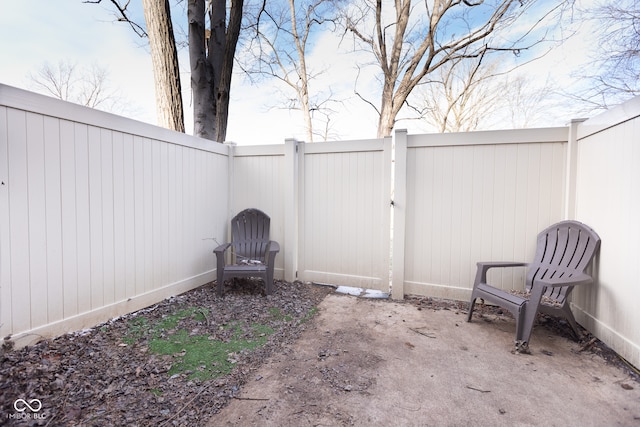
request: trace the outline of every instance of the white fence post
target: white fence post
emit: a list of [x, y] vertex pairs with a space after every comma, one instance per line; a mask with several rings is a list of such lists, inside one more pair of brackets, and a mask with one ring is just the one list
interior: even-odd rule
[[[229, 147], [228, 154], [228, 177], [227, 200], [227, 224], [230, 224], [230, 220], [235, 215], [234, 206], [235, 168], [234, 166], [235, 162], [235, 151], [237, 144], [233, 142], [228, 142], [223, 143]], [[224, 237], [224, 241], [216, 242], [216, 244], [220, 244], [231, 241], [231, 228], [225, 224], [226, 232]], [[227, 251], [225, 257], [227, 262], [231, 262], [231, 258], [230, 251]]]
[[292, 282], [296, 280], [297, 268], [298, 246], [298, 183], [299, 179], [298, 174], [298, 156], [297, 152], [298, 142], [294, 139], [286, 139], [284, 153], [284, 186], [284, 243], [282, 248], [283, 252], [281, 255], [284, 259], [284, 280], [288, 282]]
[[395, 130], [394, 144], [395, 148], [394, 172], [393, 189], [393, 218], [392, 243], [393, 247], [392, 264], [392, 299], [404, 299], [404, 264], [405, 240], [406, 198], [407, 149], [407, 129]]
[[565, 195], [564, 218], [567, 219], [575, 219], [576, 190], [577, 170], [578, 142], [577, 133], [579, 125], [587, 119], [582, 118], [580, 119], [574, 119], [570, 122], [567, 148], [566, 169], [566, 184]]

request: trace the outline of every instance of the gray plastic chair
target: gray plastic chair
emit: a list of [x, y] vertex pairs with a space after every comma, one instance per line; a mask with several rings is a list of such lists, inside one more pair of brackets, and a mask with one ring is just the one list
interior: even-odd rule
[[[273, 292], [273, 282], [275, 255], [281, 250], [277, 242], [269, 240], [270, 218], [263, 212], [257, 209], [246, 209], [235, 216], [231, 221], [232, 231], [232, 238], [231, 243], [226, 243], [219, 246], [214, 250], [217, 260], [217, 294], [222, 297], [225, 280], [235, 277], [255, 277], [264, 280], [267, 296]], [[231, 264], [225, 264], [225, 252], [231, 247]]]
[[[592, 278], [584, 272], [600, 246], [600, 238], [591, 228], [577, 221], [562, 221], [547, 228], [538, 235], [536, 255], [533, 263], [511, 262], [478, 262], [476, 275], [469, 308], [467, 321], [471, 321], [476, 298], [498, 305], [510, 311], [516, 319], [516, 330], [515, 349], [517, 353], [528, 353], [530, 336], [538, 312], [566, 318], [577, 337], [581, 338], [581, 334], [569, 305], [568, 297], [575, 286], [593, 283]], [[526, 281], [526, 289], [530, 294], [529, 298], [515, 295], [487, 284], [487, 272], [490, 268], [528, 266]]]

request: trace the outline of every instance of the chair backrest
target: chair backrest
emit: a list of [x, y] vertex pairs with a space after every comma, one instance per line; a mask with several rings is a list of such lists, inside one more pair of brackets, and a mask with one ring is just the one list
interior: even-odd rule
[[[559, 222], [545, 229], [538, 235], [535, 259], [529, 266], [526, 285], [529, 291], [535, 278], [547, 278], [570, 277], [584, 272], [598, 249], [600, 242], [600, 238], [594, 230], [582, 223], [572, 220]], [[545, 296], [562, 304], [571, 291], [573, 287], [547, 288]]]
[[246, 209], [236, 215], [232, 220], [232, 240], [233, 252], [237, 263], [243, 260], [257, 260], [265, 263], [265, 254], [269, 241], [270, 217], [263, 212], [257, 209]]

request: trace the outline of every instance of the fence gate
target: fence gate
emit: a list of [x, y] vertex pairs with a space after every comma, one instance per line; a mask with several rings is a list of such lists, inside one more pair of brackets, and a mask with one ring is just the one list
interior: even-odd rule
[[298, 280], [366, 288], [389, 292], [390, 244], [391, 137], [383, 139], [315, 144], [298, 144], [299, 199], [298, 204], [299, 235], [298, 240]]

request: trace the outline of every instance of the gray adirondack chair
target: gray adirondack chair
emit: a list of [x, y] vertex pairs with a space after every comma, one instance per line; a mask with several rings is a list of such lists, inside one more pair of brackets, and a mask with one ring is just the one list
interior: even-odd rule
[[[592, 278], [584, 272], [600, 246], [600, 238], [591, 228], [577, 221], [562, 221], [543, 230], [537, 237], [537, 248], [534, 261], [530, 264], [518, 262], [478, 262], [476, 275], [469, 308], [467, 321], [471, 321], [476, 298], [479, 298], [507, 309], [513, 314], [516, 320], [516, 332], [515, 347], [516, 353], [529, 353], [529, 342], [537, 312], [566, 318], [578, 339], [582, 336], [569, 306], [568, 298], [574, 286], [592, 283]], [[528, 266], [526, 281], [526, 289], [530, 294], [529, 298], [512, 294], [487, 284], [487, 272], [490, 268]]]
[[[219, 246], [214, 250], [217, 260], [217, 294], [222, 297], [225, 280], [235, 277], [256, 277], [264, 280], [267, 296], [273, 292], [273, 282], [275, 255], [281, 250], [277, 242], [269, 240], [270, 218], [263, 212], [257, 209], [246, 209], [236, 215], [231, 221], [232, 233], [231, 243], [226, 243]], [[225, 253], [231, 247], [231, 264], [225, 264]]]

